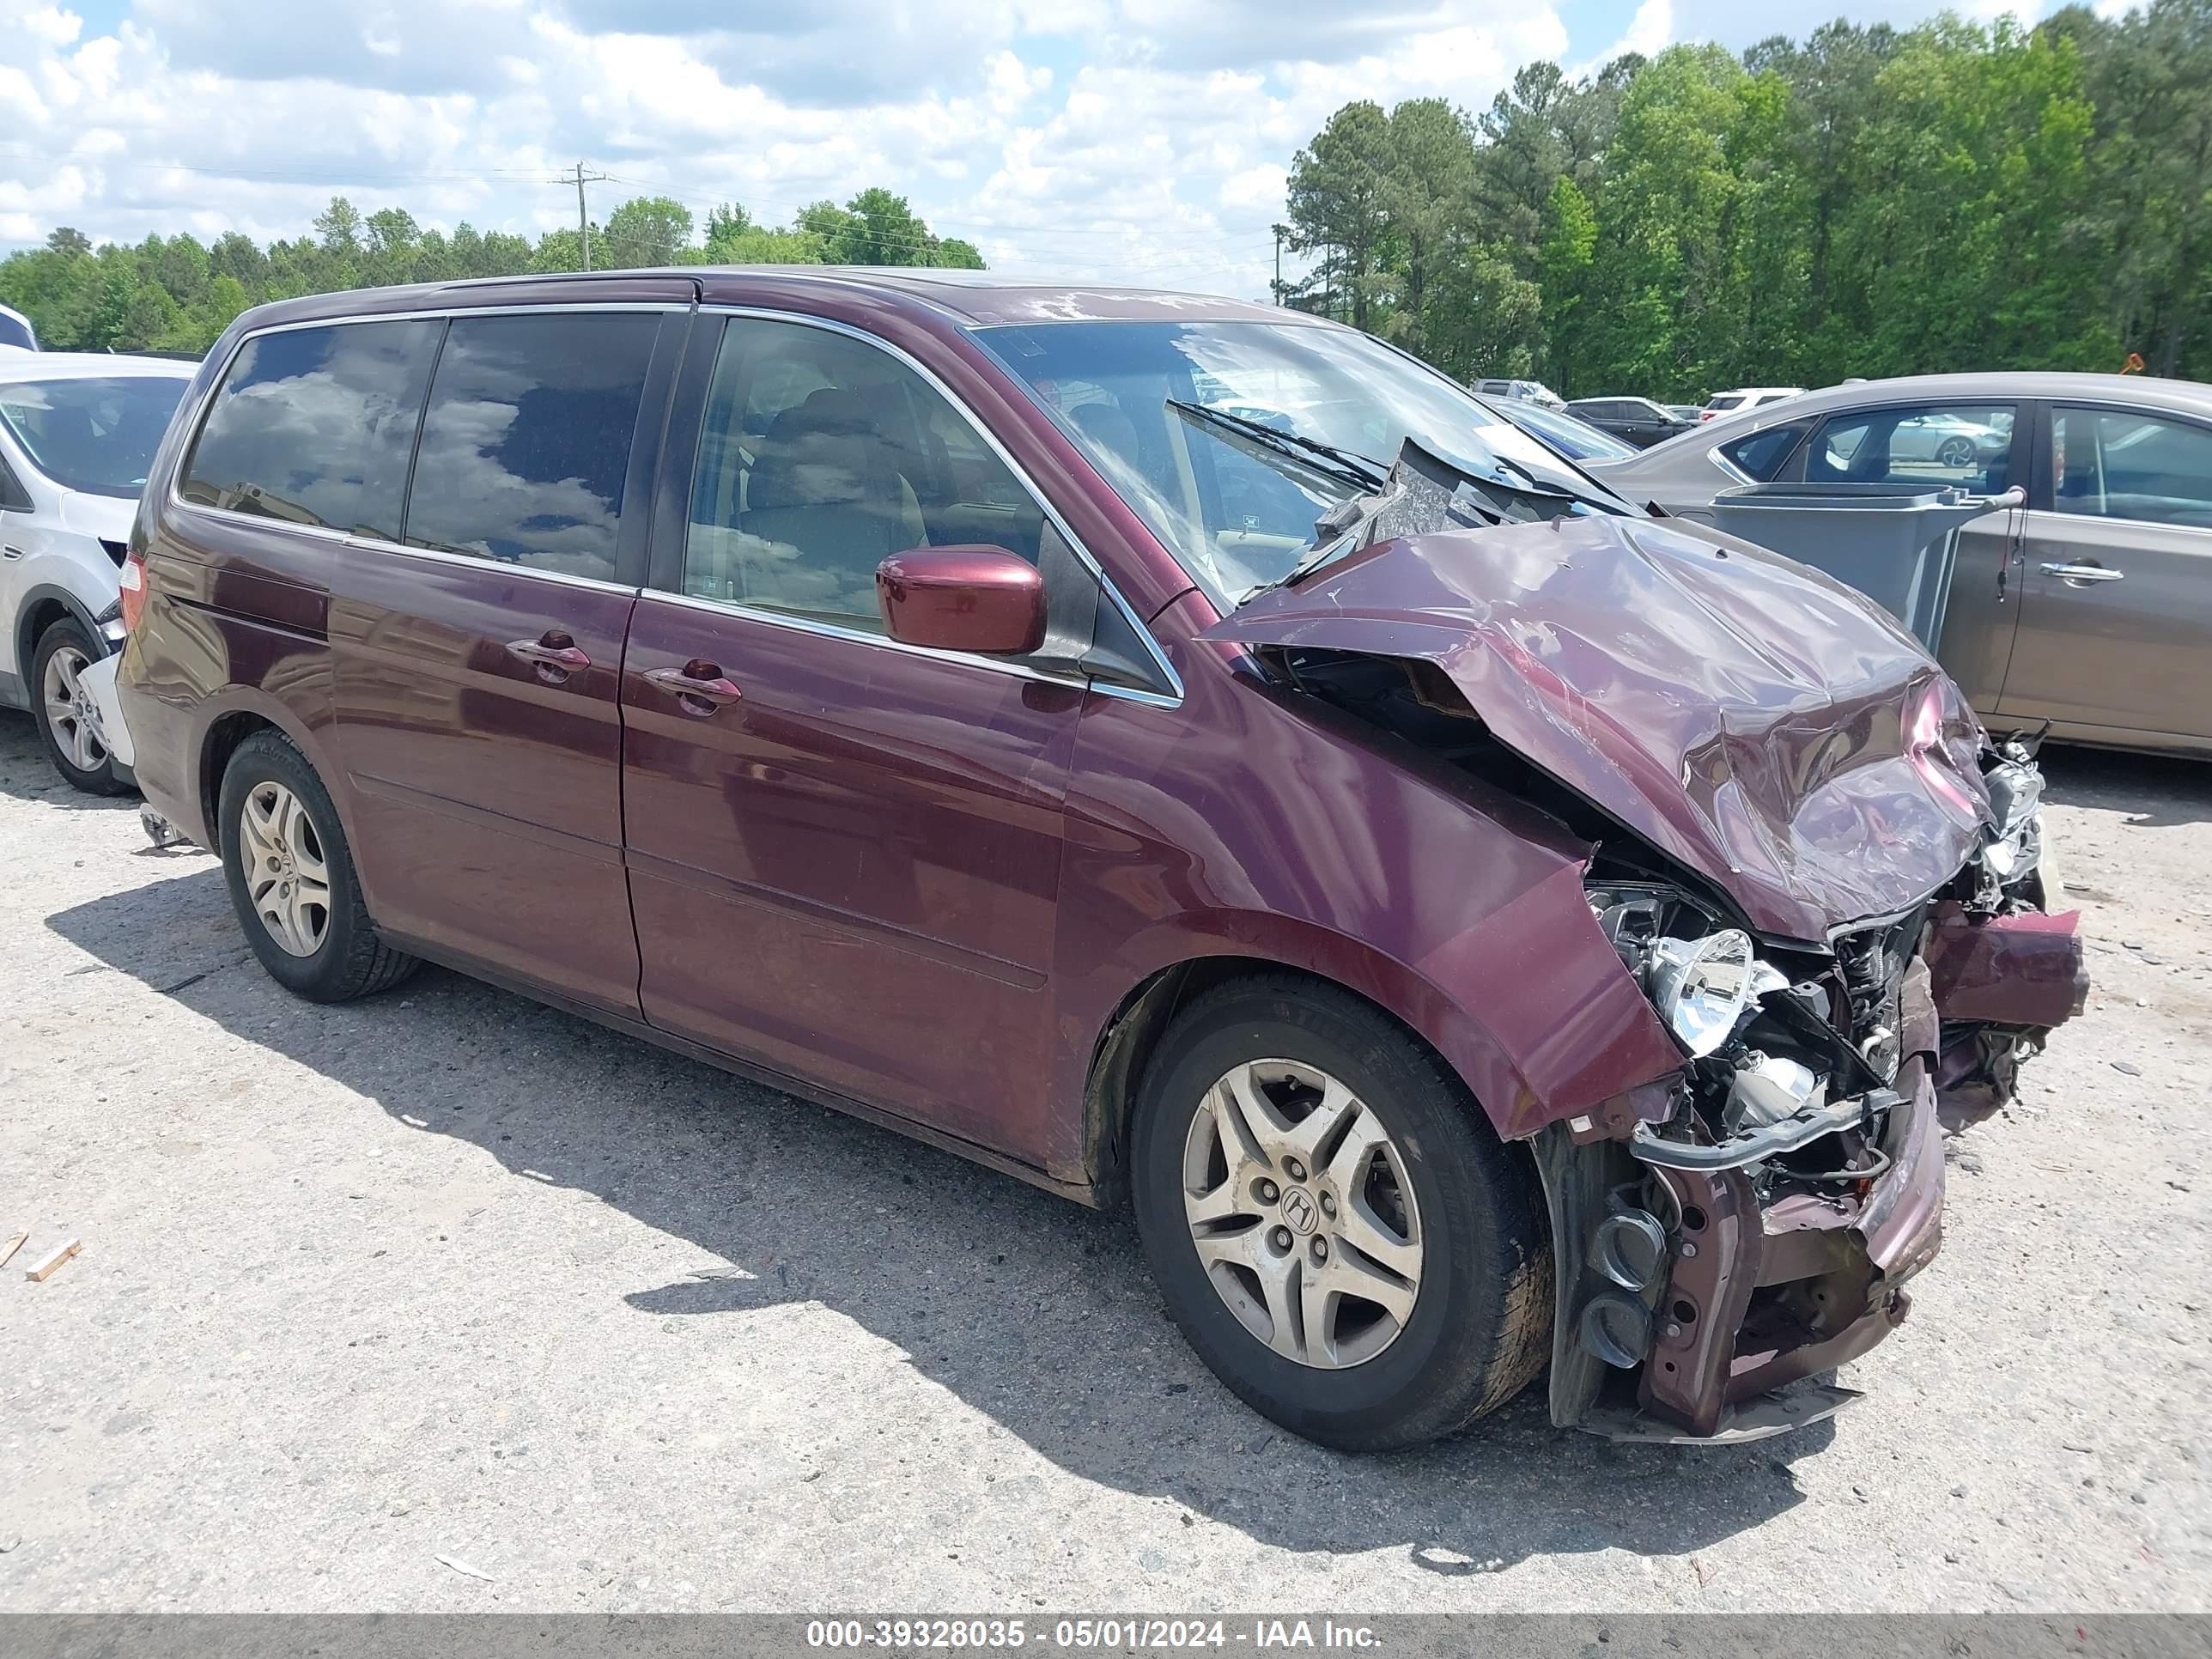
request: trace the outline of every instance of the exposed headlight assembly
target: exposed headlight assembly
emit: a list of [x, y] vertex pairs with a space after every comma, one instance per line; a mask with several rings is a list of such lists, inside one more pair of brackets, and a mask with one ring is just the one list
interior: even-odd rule
[[2002, 886], [2020, 881], [2037, 868], [2044, 854], [2039, 810], [2044, 782], [2039, 768], [2031, 761], [2006, 759], [1991, 766], [1983, 774], [1998, 825], [1986, 838], [1979, 854], [1986, 868]]
[[1661, 938], [1653, 941], [1644, 968], [1646, 988], [1661, 1017], [1692, 1058], [1711, 1054], [1726, 1041], [1759, 994], [1763, 976], [1756, 972], [1751, 939], [1740, 929], [1724, 929], [1698, 939]]

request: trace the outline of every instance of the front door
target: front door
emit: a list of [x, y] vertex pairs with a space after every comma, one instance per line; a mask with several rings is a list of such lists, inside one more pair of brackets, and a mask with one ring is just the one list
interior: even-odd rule
[[621, 852], [619, 672], [645, 552], [643, 511], [665, 398], [651, 370], [664, 329], [671, 362], [688, 320], [684, 311], [538, 312], [453, 319], [435, 357], [399, 544], [361, 549], [340, 563], [330, 607], [338, 748], [353, 794], [365, 877], [379, 920], [396, 933], [557, 994], [635, 1012], [637, 968]]
[[2097, 728], [2113, 739], [2212, 737], [2212, 426], [2144, 411], [2057, 405], [2050, 410], [2051, 465], [2027, 520], [2022, 616], [1999, 711], [2009, 719]]
[[687, 508], [664, 509], [672, 590], [640, 598], [623, 683], [627, 842], [647, 1018], [663, 1028], [1021, 1158], [1042, 1160], [1053, 1031], [1048, 993], [1060, 864], [1064, 790], [1084, 689], [1019, 663], [904, 647], [886, 638], [873, 591], [876, 566], [905, 547], [991, 541], [1037, 561], [1045, 524], [1025, 486], [938, 390], [895, 356], [848, 334], [792, 322], [732, 319], [720, 343], [699, 427]]

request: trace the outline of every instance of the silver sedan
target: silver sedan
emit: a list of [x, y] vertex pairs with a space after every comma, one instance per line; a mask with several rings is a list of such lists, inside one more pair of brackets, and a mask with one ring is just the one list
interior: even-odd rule
[[1992, 373], [1853, 382], [1717, 419], [1632, 457], [1582, 464], [1632, 501], [1711, 524], [1718, 492], [1749, 483], [1926, 483], [1996, 494], [2019, 484], [2026, 505], [1975, 519], [1962, 528], [1939, 655], [1986, 721], [2012, 729], [2051, 722], [2054, 738], [2118, 747], [2212, 751], [2212, 386], [2140, 377], [2045, 373]]

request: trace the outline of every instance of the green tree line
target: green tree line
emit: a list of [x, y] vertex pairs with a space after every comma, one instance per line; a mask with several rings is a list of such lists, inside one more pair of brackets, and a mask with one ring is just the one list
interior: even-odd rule
[[1735, 385], [1827, 385], [1846, 377], [2006, 368], [2117, 370], [2136, 352], [2157, 375], [2212, 377], [2212, 0], [2154, 0], [2116, 20], [2071, 5], [2033, 27], [1970, 26], [1948, 15], [1910, 31], [1832, 23], [1800, 42], [1777, 36], [1736, 55], [1708, 45], [1619, 59], [1580, 79], [1547, 62], [1524, 67], [1487, 109], [1471, 116], [1443, 100], [1346, 104], [1297, 155], [1288, 180], [1288, 246], [1313, 262], [1279, 297], [1378, 331], [1455, 375], [1537, 376], [1567, 395], [1639, 394], [1679, 401]]
[[[49, 349], [204, 352], [241, 310], [273, 299], [370, 286], [583, 269], [583, 237], [576, 228], [549, 232], [536, 240], [460, 223], [450, 233], [422, 227], [405, 209], [388, 208], [364, 216], [343, 196], [313, 222], [312, 234], [263, 246], [234, 231], [205, 245], [189, 234], [95, 246], [79, 229], [58, 228], [42, 247], [18, 252], [0, 261], [0, 301], [27, 314]], [[592, 269], [629, 269], [697, 264], [916, 264], [981, 268], [984, 261], [972, 243], [934, 234], [903, 198], [881, 187], [860, 191], [842, 207], [825, 200], [804, 208], [787, 228], [763, 226], [735, 203], [712, 210], [700, 234], [689, 208], [665, 196], [626, 201], [590, 232]]]

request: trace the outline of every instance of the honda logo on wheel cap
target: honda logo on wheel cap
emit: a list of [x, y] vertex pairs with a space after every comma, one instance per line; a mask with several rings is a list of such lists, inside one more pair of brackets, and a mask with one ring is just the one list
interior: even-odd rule
[[1310, 1235], [1314, 1231], [1318, 1218], [1316, 1207], [1311, 1197], [1303, 1190], [1292, 1189], [1285, 1195], [1282, 1204], [1282, 1214], [1286, 1223], [1299, 1235]]

